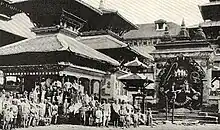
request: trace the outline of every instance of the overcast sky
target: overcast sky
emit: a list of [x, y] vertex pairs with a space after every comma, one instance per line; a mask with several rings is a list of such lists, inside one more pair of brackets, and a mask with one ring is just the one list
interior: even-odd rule
[[[203, 20], [201, 15], [199, 9], [198, 5], [201, 5], [210, 1], [208, 0], [104, 0], [105, 9], [106, 8], [108, 8], [117, 10], [125, 17], [133, 23], [136, 24], [147, 23], [151, 23], [155, 21], [155, 20], [162, 19], [174, 22], [178, 24], [181, 24], [182, 19], [184, 18], [187, 26], [197, 24], [202, 22]], [[84, 0], [84, 1], [97, 8], [99, 7], [100, 0]]]

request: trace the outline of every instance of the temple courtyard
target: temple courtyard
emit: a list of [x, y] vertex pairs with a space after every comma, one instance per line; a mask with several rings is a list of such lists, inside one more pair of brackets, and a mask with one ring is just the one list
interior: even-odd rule
[[[145, 126], [141, 126], [138, 128], [134, 128], [132, 127], [127, 129], [130, 130], [141, 130], [145, 129], [154, 130], [216, 130], [220, 129], [220, 125], [209, 124], [201, 125], [194, 125], [186, 126], [182, 125], [168, 124], [164, 124], [162, 125], [158, 125], [153, 127]], [[111, 127], [107, 128], [103, 127], [95, 127], [85, 126], [67, 125], [53, 125], [49, 126], [42, 126], [36, 127], [24, 128], [20, 128], [16, 130], [53, 130], [51, 129], [56, 130], [89, 130], [93, 129], [96, 130], [110, 130], [123, 129], [121, 128], [115, 128]]]

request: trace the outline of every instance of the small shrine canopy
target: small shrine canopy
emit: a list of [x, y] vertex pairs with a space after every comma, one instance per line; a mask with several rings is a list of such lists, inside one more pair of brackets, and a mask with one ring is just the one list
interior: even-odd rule
[[126, 74], [122, 76], [118, 77], [118, 81], [119, 80], [126, 86], [125, 89], [129, 90], [133, 90], [137, 91], [137, 90], [146, 86], [151, 83], [155, 83], [153, 82], [155, 81], [142, 74], [138, 74], [128, 73], [130, 74]]
[[[119, 66], [119, 62], [95, 50], [87, 46], [73, 38], [65, 34], [65, 29], [61, 29], [59, 33], [47, 34], [24, 40], [8, 45], [1, 47], [0, 48], [0, 56], [1, 64], [3, 64], [6, 62], [12, 63], [7, 58], [3, 58], [9, 56], [13, 56], [25, 54], [27, 56], [27, 54], [37, 54], [38, 56], [38, 60], [40, 60], [39, 57], [46, 53], [46, 58], [49, 60], [55, 61], [56, 62], [60, 60], [64, 60], [71, 61], [74, 65], [74, 63], [79, 61], [83, 62], [82, 59], [78, 60], [73, 58], [75, 57], [79, 57], [90, 60], [94, 61], [98, 61], [102, 63], [114, 66]], [[27, 57], [23, 56], [23, 60], [21, 59], [20, 58], [18, 63], [24, 62], [24, 64], [28, 64], [28, 60], [32, 60], [30, 55]], [[41, 57], [41, 61], [47, 63], [47, 59], [45, 59]], [[65, 51], [66, 56], [62, 55], [60, 54]], [[51, 55], [48, 54], [52, 52], [57, 52]], [[36, 62], [40, 62], [40, 61], [36, 61]]]
[[137, 56], [135, 59], [135, 60], [125, 63], [124, 66], [129, 68], [130, 67], [137, 67], [144, 68], [148, 68], [148, 66], [138, 60]]
[[135, 60], [125, 63], [123, 66], [129, 69], [131, 69], [129, 70], [133, 73], [145, 73], [147, 69], [148, 70], [152, 68], [152, 66], [148, 66], [140, 61], [139, 61], [137, 57], [136, 56]]

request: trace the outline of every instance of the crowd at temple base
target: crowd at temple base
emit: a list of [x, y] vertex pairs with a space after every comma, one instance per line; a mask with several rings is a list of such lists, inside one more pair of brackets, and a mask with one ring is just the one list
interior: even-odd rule
[[147, 112], [141, 114], [139, 107], [133, 107], [130, 103], [123, 100], [114, 99], [113, 101], [103, 100], [100, 101], [96, 94], [94, 95], [88, 95], [86, 91], [84, 92], [76, 88], [76, 83], [66, 82], [63, 85], [56, 81], [55, 81], [48, 86], [46, 85], [37, 84], [30, 92], [26, 91], [22, 92], [17, 92], [7, 91], [3, 89], [0, 93], [0, 103], [1, 125], [3, 130], [17, 128], [21, 128], [41, 126], [46, 126], [52, 124], [68, 124], [81, 125], [103, 127], [109, 127], [109, 126], [126, 128], [133, 127], [137, 127], [140, 125], [148, 125], [152, 126], [152, 118], [151, 109], [149, 108]]

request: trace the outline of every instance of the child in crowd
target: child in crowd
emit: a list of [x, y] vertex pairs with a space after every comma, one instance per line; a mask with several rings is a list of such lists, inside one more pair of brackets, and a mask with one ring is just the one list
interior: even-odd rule
[[9, 115], [10, 111], [10, 106], [9, 108], [8, 104], [4, 104], [3, 109], [3, 125], [2, 129], [5, 130], [9, 129], [9, 125], [11, 120], [10, 113]]
[[128, 108], [127, 110], [125, 118], [125, 120], [126, 124], [125, 122], [126, 128], [129, 128], [131, 123], [131, 113], [130, 115]]
[[135, 129], [137, 127], [139, 127], [139, 115], [137, 110], [136, 110], [133, 115], [133, 120]]
[[32, 101], [30, 104], [30, 113], [29, 118], [30, 116], [29, 120], [29, 124], [27, 125], [31, 126], [35, 126], [36, 122], [36, 114], [37, 112], [36, 107], [36, 103], [35, 105], [33, 98]]
[[17, 128], [17, 118], [18, 112], [18, 108], [17, 104], [15, 100], [12, 100], [12, 104], [11, 107], [13, 115], [12, 120], [12, 128]]
[[126, 123], [125, 121], [126, 111], [126, 110], [122, 105], [119, 111], [120, 117], [120, 122], [122, 122], [122, 128], [124, 128]]
[[51, 105], [52, 113], [52, 122], [53, 124], [57, 124], [58, 112], [58, 105], [54, 102], [52, 106]]
[[147, 125], [152, 127], [153, 125], [153, 120], [151, 108], [148, 108], [147, 115]]
[[101, 125], [102, 121], [102, 117], [103, 117], [101, 108], [100, 105], [96, 111], [96, 115], [95, 113], [96, 117], [96, 124], [99, 128]]
[[85, 125], [86, 123], [86, 104], [84, 103], [83, 102], [82, 106], [79, 111], [80, 113], [80, 121], [81, 125]]

